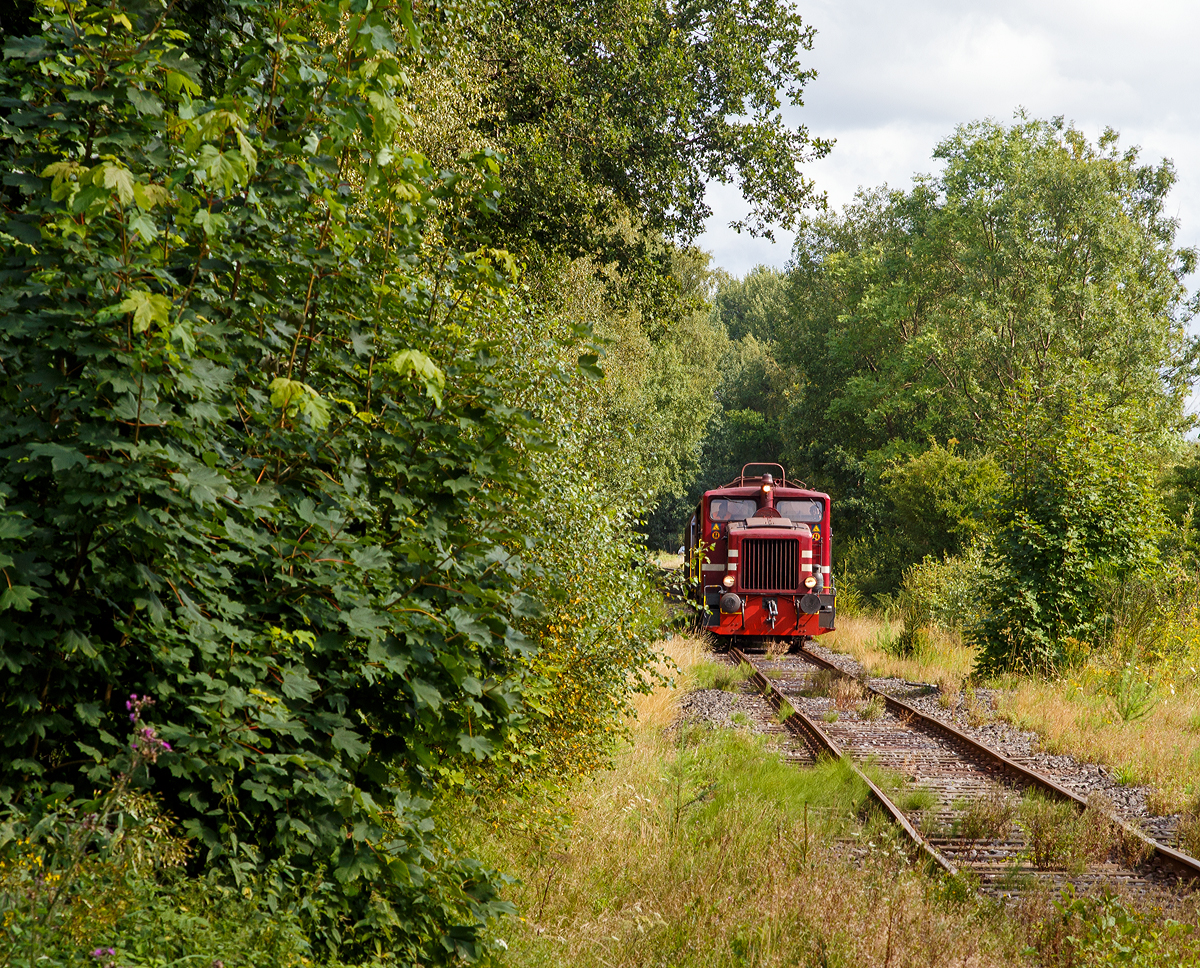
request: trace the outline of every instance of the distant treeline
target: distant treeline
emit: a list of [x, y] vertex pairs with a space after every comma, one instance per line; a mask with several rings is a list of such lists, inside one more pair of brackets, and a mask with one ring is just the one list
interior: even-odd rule
[[1184, 408], [1197, 365], [1197, 343], [1186, 331], [1196, 305], [1184, 288], [1197, 254], [1175, 245], [1176, 224], [1164, 207], [1175, 177], [1170, 163], [1145, 164], [1109, 130], [1095, 144], [1070, 125], [1020, 116], [1009, 126], [989, 121], [964, 125], [935, 149], [943, 173], [916, 178], [910, 190], [864, 189], [846, 209], [806, 224], [784, 271], [760, 267], [743, 279], [719, 279], [710, 326], [725, 343], [716, 365], [716, 409], [694, 458], [691, 488], [661, 502], [649, 522], [651, 543], [674, 547], [686, 509], [702, 490], [733, 477], [745, 461], [772, 460], [833, 497], [838, 576], [849, 600], [894, 605], [905, 590], [973, 574], [970, 614], [956, 616], [986, 648], [984, 664], [1053, 664], [1104, 628], [1104, 588], [1184, 561], [1193, 540], [1187, 529], [1200, 468], [1184, 435], [1192, 423]]

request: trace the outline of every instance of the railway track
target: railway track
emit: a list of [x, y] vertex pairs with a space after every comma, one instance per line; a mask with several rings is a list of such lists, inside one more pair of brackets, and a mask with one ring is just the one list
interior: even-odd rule
[[[1137, 891], [1180, 891], [1200, 884], [1200, 861], [1152, 838], [1095, 802], [1091, 803], [1045, 776], [897, 698], [862, 684], [831, 662], [805, 649], [777, 658], [733, 648], [729, 657], [754, 669], [750, 682], [778, 712], [789, 712], [782, 724], [805, 743], [813, 756], [847, 756], [885, 813], [905, 832], [917, 852], [950, 875], [972, 871], [982, 892], [1004, 896], [1020, 894], [1035, 882], [1071, 883], [1081, 890], [1093, 885], [1118, 886]], [[859, 708], [874, 704], [870, 717], [848, 708], [834, 717], [830, 698], [812, 696], [815, 679], [823, 674], [827, 682], [846, 681], [856, 684], [841, 690], [844, 696], [863, 690]], [[1066, 861], [1051, 848], [1073, 822], [1091, 855]], [[911, 784], [901, 794], [885, 789], [861, 768], [871, 763]], [[1014, 822], [1020, 797], [1033, 792], [1043, 800], [1021, 825]]]

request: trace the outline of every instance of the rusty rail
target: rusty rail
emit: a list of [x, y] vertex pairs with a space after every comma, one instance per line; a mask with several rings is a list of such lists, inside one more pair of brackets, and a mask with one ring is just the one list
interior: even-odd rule
[[[951, 876], [958, 875], [958, 868], [922, 836], [894, 802], [856, 765], [844, 753], [835, 741], [816, 725], [808, 716], [793, 707], [793, 712], [782, 721], [784, 726], [804, 741], [816, 758], [825, 755], [844, 760], [867, 787], [871, 795], [914, 844], [918, 851]], [[749, 680], [756, 686], [767, 701], [778, 713], [787, 700], [738, 648], [732, 647], [729, 653], [735, 662], [748, 664], [754, 671]]]
[[[863, 687], [870, 693], [881, 698], [890, 712], [928, 731], [934, 732], [967, 750], [969, 754], [1001, 770], [1024, 786], [1038, 788], [1057, 798], [1069, 801], [1081, 810], [1087, 807], [1087, 800], [1048, 777], [1007, 757], [948, 723], [918, 710], [903, 701], [862, 683]], [[1200, 878], [1200, 860], [1167, 846], [1148, 836], [1142, 830], [1110, 812], [1108, 818], [1121, 827], [1126, 834], [1135, 838], [1152, 850], [1157, 858], [1176, 873], [1187, 879]], [[802, 647], [796, 654], [806, 660], [847, 678], [856, 678], [828, 660]], [[743, 661], [747, 661], [742, 653], [738, 651]]]

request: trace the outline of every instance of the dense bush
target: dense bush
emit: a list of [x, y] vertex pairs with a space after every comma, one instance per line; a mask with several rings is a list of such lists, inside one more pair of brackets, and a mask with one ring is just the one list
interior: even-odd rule
[[6, 671], [0, 777], [7, 799], [92, 791], [117, 751], [127, 693], [148, 693], [158, 701], [159, 730], [174, 749], [164, 756], [157, 789], [205, 860], [246, 876], [274, 863], [279, 878], [299, 884], [325, 871], [318, 937], [352, 955], [369, 937], [403, 960], [439, 960], [469, 950], [495, 895], [487, 875], [468, 860], [445, 865], [416, 788], [447, 760], [487, 757], [514, 719], [528, 642], [515, 623], [536, 608], [522, 589], [525, 540], [508, 509], [529, 495], [527, 452], [541, 441], [530, 415], [513, 407], [495, 352], [475, 321], [507, 302], [513, 261], [478, 238], [473, 219], [496, 203], [495, 160], [486, 154], [464, 161], [463, 173], [433, 171], [419, 155], [392, 150], [401, 116], [393, 100], [404, 79], [405, 7], [247, 7], [223, 46], [234, 53], [220, 90], [208, 91], [159, 5], [44, 9], [47, 26], [38, 36], [8, 39], [2, 84], [7, 203], [0, 312], [0, 470], [6, 583], [0, 621]]
[[985, 671], [1014, 667], [1035, 670], [1052, 669], [1078, 650], [1078, 644], [1093, 641], [1103, 626], [1101, 579], [1129, 577], [1156, 564], [1164, 520], [1152, 453], [1123, 431], [1137, 418], [1106, 411], [1100, 399], [1085, 396], [1064, 401], [1062, 412], [1047, 418], [1039, 409], [1017, 411], [1009, 425], [1009, 491], [1002, 505], [982, 614], [971, 634], [981, 647], [979, 665]]

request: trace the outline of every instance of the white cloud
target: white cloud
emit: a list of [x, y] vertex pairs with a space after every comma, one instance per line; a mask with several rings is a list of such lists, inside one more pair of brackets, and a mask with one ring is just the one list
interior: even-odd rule
[[[1156, 0], [1135, 4], [1113, 0], [1018, 0], [1004, 4], [955, 0], [799, 0], [801, 10], [819, 32], [809, 61], [821, 74], [806, 90], [804, 107], [787, 116], [838, 142], [830, 157], [809, 166], [807, 173], [835, 206], [844, 205], [860, 185], [906, 187], [914, 173], [934, 170], [933, 147], [958, 124], [986, 117], [1008, 120], [1019, 105], [1040, 117], [1063, 115], [1094, 138], [1110, 125], [1121, 132], [1123, 143], [1141, 145], [1146, 160], [1174, 159], [1180, 179], [1169, 203], [1181, 222], [1180, 243], [1200, 246], [1200, 97], [1200, 61], [1191, 50], [1200, 31], [1200, 5]], [[714, 253], [714, 262], [740, 275], [759, 263], [782, 266], [789, 257], [792, 237], [780, 232], [776, 244], [736, 235], [726, 225], [746, 210], [735, 187], [712, 186], [708, 198], [715, 212], [698, 244]]]

